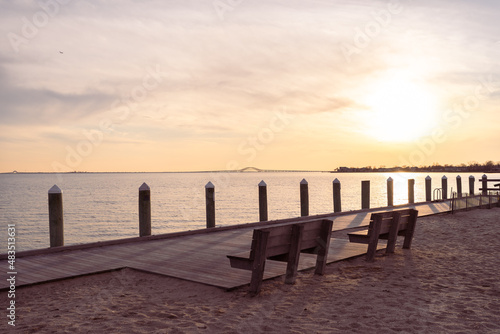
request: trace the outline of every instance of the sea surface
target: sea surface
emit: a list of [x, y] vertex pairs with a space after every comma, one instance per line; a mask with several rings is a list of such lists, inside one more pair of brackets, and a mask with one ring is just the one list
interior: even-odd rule
[[[405, 204], [408, 200], [407, 179], [415, 179], [415, 202], [425, 202], [425, 177], [429, 175], [432, 179], [432, 188], [441, 188], [441, 177], [446, 175], [448, 179], [448, 194], [456, 190], [456, 173], [331, 173], [309, 172], [246, 172], [242, 173], [74, 173], [57, 175], [53, 174], [0, 174], [0, 225], [4, 231], [0, 233], [0, 253], [7, 253], [7, 224], [16, 224], [16, 251], [49, 247], [48, 191], [55, 183], [63, 192], [64, 218], [64, 236], [66, 245], [76, 244], [138, 236], [138, 190], [144, 181], [151, 187], [152, 234], [158, 234], [204, 228], [206, 224], [205, 203], [205, 186], [210, 180], [215, 186], [216, 226], [224, 226], [258, 221], [258, 184], [262, 179], [267, 183], [269, 220], [296, 217], [300, 216], [300, 181], [305, 178], [309, 185], [310, 215], [333, 212], [332, 181], [337, 177], [341, 183], [342, 211], [361, 209], [361, 180], [370, 180], [371, 207], [382, 207], [387, 205], [386, 181], [391, 176], [394, 180], [394, 205]], [[470, 174], [462, 174], [463, 192], [468, 192]], [[475, 175], [475, 192], [479, 192], [481, 173]], [[500, 174], [488, 174], [489, 178], [500, 179]]]

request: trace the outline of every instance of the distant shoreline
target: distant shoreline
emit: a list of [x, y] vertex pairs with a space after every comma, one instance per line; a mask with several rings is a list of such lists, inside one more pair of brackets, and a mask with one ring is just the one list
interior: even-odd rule
[[155, 173], [159, 174], [168, 173], [281, 173], [290, 172], [313, 173], [339, 173], [334, 171], [327, 171], [293, 170], [273, 170], [251, 171], [227, 170], [216, 170], [214, 171], [140, 171], [136, 172], [132, 171], [122, 172], [118, 171], [104, 172], [106, 171], [92, 172], [83, 171], [67, 172], [0, 172], [0, 174], [48, 174], [52, 175], [63, 174], [127, 174], [138, 174]]
[[439, 172], [460, 173], [482, 173], [491, 174], [500, 173], [500, 170], [466, 170], [456, 169], [420, 170], [388, 170], [375, 169], [371, 170], [360, 170], [338, 171], [324, 171], [318, 170], [314, 171], [310, 170], [271, 170], [251, 171], [229, 170], [201, 171], [158, 171], [154, 172], [148, 171], [137, 171], [139, 172], [129, 171], [123, 172], [117, 171], [105, 172], [107, 171], [90, 172], [84, 171], [62, 172], [0, 172], [0, 175], [17, 174], [44, 174], [50, 175], [65, 174], [63, 175], [72, 174], [170, 174], [193, 173], [330, 173], [335, 174], [358, 173], [435, 173]]

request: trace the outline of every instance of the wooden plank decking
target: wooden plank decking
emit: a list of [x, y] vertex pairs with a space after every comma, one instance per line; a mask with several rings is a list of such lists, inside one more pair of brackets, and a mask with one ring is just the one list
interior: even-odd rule
[[[212, 233], [187, 235], [171, 238], [126, 243], [83, 249], [69, 250], [53, 253], [25, 256], [17, 258], [15, 263], [16, 273], [16, 287], [124, 268], [126, 267], [229, 289], [235, 288], [250, 283], [250, 273], [245, 270], [231, 268], [225, 255], [250, 250], [253, 227], [242, 227], [236, 229], [217, 231]], [[350, 243], [345, 239], [331, 239], [328, 263], [366, 254], [366, 245]], [[371, 211], [338, 216], [333, 215], [329, 218], [334, 220], [334, 231], [368, 225]], [[450, 209], [446, 202], [414, 206], [419, 210], [419, 216], [441, 213]], [[264, 279], [283, 275], [286, 270], [286, 262], [267, 261]], [[299, 270], [315, 267], [315, 255], [301, 254], [299, 266]], [[3, 279], [0, 283], [0, 290], [8, 289], [8, 282]], [[313, 215], [302, 219], [308, 220], [314, 219]], [[379, 248], [385, 248], [384, 243]]]
[[[138, 243], [117, 245], [43, 255], [32, 256], [19, 258], [16, 262], [16, 287], [117, 269], [126, 267], [216, 286], [229, 289], [248, 284], [250, 280], [250, 275], [248, 271], [231, 268], [225, 255], [236, 252], [249, 250], [252, 230], [236, 230], [171, 239], [147, 241]], [[344, 239], [332, 239], [328, 259], [328, 263], [356, 256], [366, 253], [366, 245], [353, 244]], [[286, 272], [286, 262], [266, 261], [265, 279], [282, 275]], [[299, 270], [314, 268], [316, 259], [314, 255], [306, 254], [301, 254]], [[7, 282], [1, 282], [1, 289], [7, 288]]]

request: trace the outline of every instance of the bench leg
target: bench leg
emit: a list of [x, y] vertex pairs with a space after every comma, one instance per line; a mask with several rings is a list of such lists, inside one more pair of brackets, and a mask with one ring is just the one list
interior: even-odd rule
[[412, 210], [410, 214], [410, 215], [407, 228], [403, 246], [404, 249], [410, 249], [415, 228], [418, 215], [418, 211], [414, 210]]
[[258, 236], [253, 240], [256, 242], [254, 260], [252, 268], [252, 273], [250, 285], [250, 292], [253, 296], [260, 292], [265, 268], [266, 254], [267, 243], [269, 235], [269, 232], [258, 231]]
[[374, 260], [375, 254], [377, 250], [378, 241], [380, 233], [381, 225], [382, 221], [380, 216], [376, 216], [376, 217], [373, 223], [373, 229], [371, 232], [369, 229], [368, 233], [370, 236], [368, 244], [367, 254], [366, 259], [368, 262], [372, 262]]
[[285, 280], [285, 284], [294, 284], [296, 279], [300, 254], [302, 236], [304, 228], [304, 225], [293, 225], [292, 230], [290, 250], [288, 256], [287, 266]]
[[389, 232], [388, 240], [387, 244], [386, 253], [394, 253], [395, 247], [396, 245], [399, 228], [399, 224], [401, 215], [399, 212], [394, 212]]
[[263, 262], [263, 263], [252, 270], [252, 273], [250, 285], [250, 292], [252, 295], [256, 295], [260, 292], [263, 279], [263, 277], [265, 266], [265, 262]]
[[323, 220], [322, 225], [321, 237], [318, 239], [319, 247], [316, 262], [315, 274], [322, 275], [325, 270], [327, 262], [327, 258], [329, 249], [332, 230], [333, 220]]

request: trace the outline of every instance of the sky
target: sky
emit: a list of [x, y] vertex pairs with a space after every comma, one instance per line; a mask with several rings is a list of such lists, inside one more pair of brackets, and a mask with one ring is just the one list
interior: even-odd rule
[[266, 169], [293, 170], [331, 170], [341, 167], [454, 164], [500, 160], [500, 67], [500, 4], [496, 1], [410, 1], [243, 0], [85, 1], [74, 0], [0, 1], [0, 172], [133, 171], [189, 171], [239, 169], [250, 166]]

